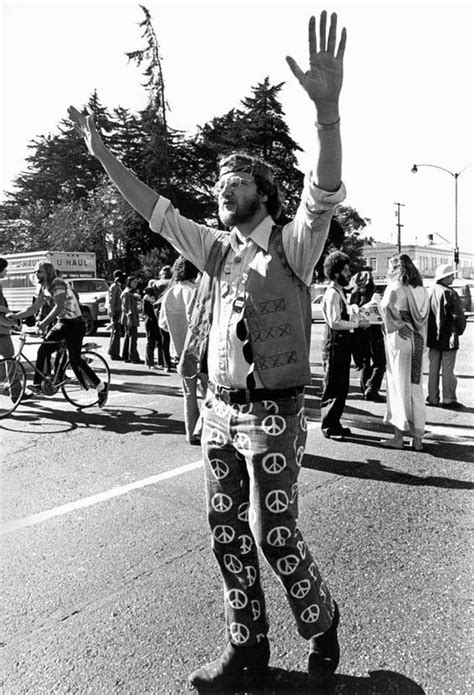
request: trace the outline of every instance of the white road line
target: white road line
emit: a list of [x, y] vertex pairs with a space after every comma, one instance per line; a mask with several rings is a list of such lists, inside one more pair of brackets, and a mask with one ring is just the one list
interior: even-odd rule
[[50, 519], [67, 514], [73, 511], [91, 506], [100, 502], [124, 495], [133, 490], [149, 486], [180, 475], [189, 472], [202, 466], [203, 462], [200, 460], [160, 474], [159, 474], [122, 486], [113, 488], [105, 492], [94, 495], [36, 514], [20, 519], [3, 524], [0, 528], [0, 535], [4, 535], [20, 529], [26, 528]]
[[[85, 508], [104, 501], [124, 495], [131, 491], [155, 484], [202, 467], [204, 463], [200, 460], [153, 476], [91, 496], [36, 514], [6, 523], [0, 526], [0, 535], [4, 535], [18, 530], [32, 526], [55, 517], [61, 516], [77, 510]], [[472, 440], [474, 433], [472, 428], [458, 428], [454, 427], [429, 425], [427, 429], [427, 434], [450, 436], [454, 438], [465, 438]], [[307, 421], [308, 430], [320, 428], [320, 423], [316, 421]], [[471, 444], [471, 441], [465, 442]]]

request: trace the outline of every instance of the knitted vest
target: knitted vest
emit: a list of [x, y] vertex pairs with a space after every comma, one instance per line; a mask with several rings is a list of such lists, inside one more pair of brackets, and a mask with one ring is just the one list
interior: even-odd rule
[[[311, 329], [311, 313], [309, 288], [297, 277], [288, 264], [282, 242], [282, 228], [275, 224], [270, 237], [268, 251], [258, 248], [257, 255], [263, 256], [262, 262], [251, 264], [259, 268], [265, 267], [265, 275], [249, 267], [245, 298], [244, 316], [248, 329], [248, 337], [252, 350], [253, 368], [265, 388], [274, 389], [287, 388], [311, 383], [311, 374], [309, 364], [309, 353]], [[229, 239], [218, 239], [213, 245], [196, 298], [184, 349], [178, 370], [182, 376], [194, 376], [199, 370], [199, 364], [205, 352], [212, 318], [212, 302], [215, 282], [213, 280], [218, 276], [229, 247]]]

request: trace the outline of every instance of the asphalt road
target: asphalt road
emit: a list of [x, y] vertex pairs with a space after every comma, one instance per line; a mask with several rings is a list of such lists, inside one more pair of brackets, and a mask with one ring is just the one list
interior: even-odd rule
[[[78, 412], [60, 397], [25, 403], [13, 417], [0, 421], [1, 460], [1, 589], [2, 615], [0, 691], [6, 695], [72, 693], [141, 695], [145, 693], [176, 695], [186, 692], [186, 677], [193, 669], [219, 654], [225, 643], [221, 585], [209, 545], [205, 516], [200, 451], [185, 443], [178, 375], [147, 371], [143, 366], [114, 363], [111, 393], [107, 408]], [[318, 425], [321, 372], [319, 345], [322, 326], [313, 325], [313, 386], [308, 389], [309, 438], [300, 481], [300, 526], [341, 609], [341, 664], [332, 684], [323, 692], [356, 695], [466, 694], [470, 692], [470, 599], [472, 592], [471, 504], [473, 447], [474, 324], [469, 322], [458, 359], [459, 397], [467, 407], [460, 412], [429, 408], [425, 452], [385, 450], [378, 444], [388, 431], [382, 421], [384, 406], [360, 400], [354, 371], [345, 420], [355, 435], [344, 443], [323, 439]], [[263, 576], [271, 625], [272, 681], [266, 693], [305, 693], [306, 644], [299, 637], [279, 583], [264, 565]], [[96, 339], [106, 346], [106, 333]]]

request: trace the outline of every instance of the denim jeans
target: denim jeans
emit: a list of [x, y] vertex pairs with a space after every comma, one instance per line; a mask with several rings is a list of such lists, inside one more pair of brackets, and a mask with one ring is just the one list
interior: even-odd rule
[[212, 547], [223, 577], [225, 593], [225, 609], [228, 638], [235, 644], [254, 644], [269, 631], [264, 595], [261, 587], [257, 547], [261, 552], [283, 585], [301, 637], [308, 639], [327, 630], [332, 622], [334, 607], [332, 599], [297, 525], [298, 509], [298, 477], [303, 457], [307, 430], [303, 404], [303, 395], [276, 401], [271, 400], [242, 405], [229, 405], [209, 394], [203, 406], [203, 433], [202, 437], [207, 493], [208, 517], [212, 535]]

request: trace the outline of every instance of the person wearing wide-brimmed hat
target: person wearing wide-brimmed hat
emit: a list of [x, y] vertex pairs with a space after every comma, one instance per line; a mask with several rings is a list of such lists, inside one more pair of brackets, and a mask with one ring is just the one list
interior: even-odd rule
[[[454, 374], [454, 370], [457, 352], [459, 348], [459, 336], [463, 334], [466, 324], [466, 320], [459, 296], [451, 286], [455, 276], [454, 268], [448, 264], [444, 264], [437, 267], [435, 274], [435, 282], [430, 294], [430, 311], [428, 325], [427, 345], [429, 349], [429, 372], [427, 405], [434, 406], [440, 405], [445, 408], [452, 409], [460, 409], [464, 406], [457, 400], [456, 393], [457, 380]], [[440, 373], [442, 377], [442, 400], [440, 400], [440, 391], [439, 387]]]

